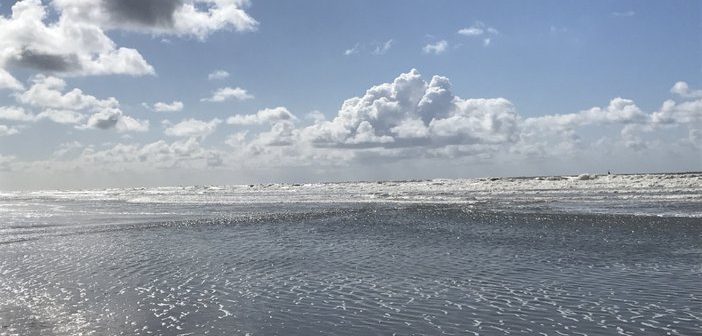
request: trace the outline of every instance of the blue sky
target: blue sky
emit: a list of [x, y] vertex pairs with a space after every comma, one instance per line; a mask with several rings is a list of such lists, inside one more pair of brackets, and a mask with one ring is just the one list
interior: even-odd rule
[[[623, 171], [701, 170], [700, 136], [702, 115], [699, 90], [702, 86], [702, 8], [698, 1], [498, 1], [236, 1], [176, 0], [144, 1], [166, 6], [167, 22], [143, 22], [121, 14], [137, 15], [139, 8], [111, 8], [101, 0], [91, 0], [103, 13], [93, 18], [73, 0], [34, 1], [19, 1], [47, 11], [47, 16], [36, 24], [92, 27], [114, 45], [92, 50], [86, 34], [67, 36], [65, 52], [39, 34], [27, 35], [21, 29], [34, 18], [11, 18], [12, 3], [2, 2], [0, 32], [0, 62], [11, 78], [0, 92], [0, 105], [6, 109], [0, 123], [1, 187], [16, 188], [31, 187], [209, 183], [423, 177], [465, 177], [491, 175], [558, 174], [610, 169]], [[75, 88], [97, 100], [116, 99], [116, 104], [99, 103], [81, 108], [59, 106], [76, 112], [74, 120], [58, 122], [40, 113], [58, 106], [24, 93], [49, 77], [63, 81], [62, 95]], [[391, 83], [406, 73], [422, 93], [406, 102], [396, 95], [366, 97], [367, 104], [342, 108], [345, 100], [366, 95], [366, 90], [383, 83]], [[415, 104], [432, 89], [432, 75], [445, 76], [450, 82], [450, 97], [419, 124], [404, 121], [416, 121], [420, 112]], [[95, 61], [100, 55], [113, 53], [118, 48], [130, 48], [142, 58], [122, 69]], [[244, 10], [218, 23], [211, 15], [196, 19], [178, 11], [189, 6], [202, 13], [219, 8]], [[67, 70], [48, 67], [33, 61], [52, 59], [77, 59], [85, 54], [93, 58]], [[222, 102], [203, 101], [220, 88], [244, 89], [250, 98], [232, 97]], [[178, 102], [184, 106], [177, 112], [155, 112], [153, 104]], [[253, 115], [278, 107], [284, 108], [244, 122], [228, 122], [232, 115]], [[114, 151], [127, 152], [119, 163], [98, 159], [96, 155], [115, 157]], [[463, 100], [504, 98], [509, 105], [477, 102]], [[208, 74], [218, 70], [230, 74], [226, 78], [208, 79]], [[149, 152], [157, 141], [167, 156]], [[98, 117], [109, 114], [112, 122], [100, 125]], [[400, 125], [411, 125], [414, 133], [399, 132]], [[663, 112], [665, 100], [676, 104]], [[173, 148], [188, 144], [185, 154]], [[187, 120], [178, 129], [183, 132], [167, 131]], [[627, 103], [611, 104], [620, 96]], [[580, 113], [596, 107], [603, 111]]]

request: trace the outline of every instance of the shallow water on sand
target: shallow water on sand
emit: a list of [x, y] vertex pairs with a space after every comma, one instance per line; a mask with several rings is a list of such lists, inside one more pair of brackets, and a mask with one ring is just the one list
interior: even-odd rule
[[0, 335], [117, 335], [121, 334], [216, 335], [402, 334], [497, 335], [501, 334], [548, 335], [693, 335], [702, 331], [702, 227], [699, 218], [654, 217], [613, 214], [526, 213], [478, 211], [462, 204], [327, 203], [234, 205], [134, 204], [120, 201], [28, 200], [3, 204], [5, 219], [0, 227]]

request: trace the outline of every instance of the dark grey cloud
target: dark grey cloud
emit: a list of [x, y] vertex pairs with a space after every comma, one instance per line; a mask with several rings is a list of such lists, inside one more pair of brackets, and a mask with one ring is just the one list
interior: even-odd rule
[[123, 21], [147, 27], [173, 27], [173, 15], [176, 9], [183, 4], [183, 0], [103, 0], [105, 8], [110, 14], [115, 21]]
[[116, 126], [117, 122], [118, 122], [118, 118], [109, 118], [111, 119], [101, 120], [97, 121], [94, 126], [95, 127], [102, 129], [110, 129]]
[[42, 71], [53, 72], [69, 72], [78, 70], [81, 68], [80, 61], [76, 54], [52, 54], [33, 51], [29, 49], [25, 49], [12, 60], [12, 64], [16, 66], [35, 69]]
[[104, 112], [99, 112], [95, 114], [89, 119], [88, 124], [89, 126], [101, 129], [110, 129], [116, 126], [122, 114], [110, 111], [106, 111]]

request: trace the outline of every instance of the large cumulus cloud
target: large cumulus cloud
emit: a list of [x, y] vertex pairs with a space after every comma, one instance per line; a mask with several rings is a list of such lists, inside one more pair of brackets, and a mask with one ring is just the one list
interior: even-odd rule
[[194, 36], [201, 39], [215, 31], [222, 29], [232, 29], [238, 31], [251, 31], [257, 28], [258, 22], [244, 11], [249, 2], [245, 0], [96, 0], [53, 0], [53, 4], [62, 12], [64, 16], [73, 21], [99, 25], [107, 29], [119, 29], [143, 32], [162, 35], [169, 34], [181, 36]]
[[346, 100], [335, 118], [329, 121], [323, 121], [302, 130], [303, 141], [307, 141], [318, 147], [382, 147], [386, 148], [422, 146], [429, 147], [438, 147], [454, 144], [468, 144], [485, 143], [496, 144], [514, 141], [517, 129], [518, 116], [511, 102], [504, 98], [486, 99], [464, 99], [452, 94], [450, 81], [446, 77], [434, 76], [429, 82], [425, 81], [417, 70], [413, 69], [400, 75], [392, 82], [378, 85], [371, 88], [362, 96]]
[[[411, 70], [386, 83], [373, 86], [358, 96], [345, 100], [337, 112], [327, 118], [316, 111], [301, 119], [286, 107], [265, 108], [250, 114], [237, 114], [225, 119], [200, 120], [188, 118], [174, 124], [164, 123], [166, 139], [148, 143], [122, 143], [101, 149], [89, 146], [73, 159], [63, 157], [59, 165], [69, 169], [93, 167], [97, 171], [145, 171], [162, 168], [206, 170], [212, 168], [286, 173], [295, 170], [320, 177], [339, 176], [346, 178], [416, 176], [438, 176], [455, 168], [453, 176], [465, 176], [466, 169], [484, 169], [476, 174], [511, 173], [523, 174], [525, 167], [538, 165], [537, 174], [544, 168], [562, 167], [574, 171], [596, 167], [638, 169], [678, 169], [699, 167], [702, 144], [702, 99], [686, 84], [676, 83], [672, 91], [675, 96], [650, 111], [641, 108], [631, 99], [616, 97], [597, 106], [574, 112], [527, 117], [519, 114], [514, 104], [505, 98], [463, 98], [455, 93], [448, 78], [437, 75], [426, 79], [416, 70]], [[45, 119], [75, 123], [80, 127], [111, 128], [120, 129], [134, 120], [113, 110], [120, 108], [116, 99], [94, 97], [76, 89], [69, 89], [60, 79], [44, 76], [25, 84], [30, 87], [14, 96], [25, 106], [0, 108], [0, 119], [19, 123]], [[15, 161], [5, 169], [31, 170], [43, 165], [56, 168], [56, 161], [24, 162]], [[0, 135], [15, 136], [22, 129], [11, 125], [0, 127]], [[220, 137], [216, 132], [229, 132], [228, 136]], [[42, 109], [37, 115], [30, 109]], [[301, 175], [296, 178], [308, 178], [312, 175]]]
[[10, 17], [0, 17], [0, 69], [0, 81], [5, 88], [20, 89], [20, 85], [10, 76], [7, 69], [15, 67], [29, 68], [44, 72], [60, 73], [70, 75], [93, 75], [116, 74], [141, 75], [154, 73], [154, 69], [137, 50], [118, 46], [108, 37], [100, 26], [80, 23], [61, 15], [56, 21], [48, 22], [47, 8], [38, 0], [23, 0], [12, 5], [12, 13]]
[[[240, 130], [229, 137], [226, 143], [233, 147], [240, 160], [258, 159], [260, 164], [271, 162], [291, 164], [358, 162], [375, 163], [408, 159], [464, 158], [483, 161], [500, 155], [515, 159], [576, 157], [589, 150], [596, 152], [606, 149], [621, 147], [622, 151], [635, 151], [664, 146], [656, 137], [664, 130], [671, 130], [685, 135], [679, 144], [696, 146], [699, 141], [702, 118], [702, 101], [688, 93], [682, 101], [668, 100], [658, 110], [646, 114], [633, 100], [617, 97], [600, 107], [594, 107], [577, 112], [528, 117], [519, 115], [514, 104], [505, 98], [462, 98], [454, 93], [449, 78], [435, 75], [426, 81], [417, 70], [413, 69], [388, 82], [373, 86], [362, 95], [345, 100], [336, 115], [328, 120], [317, 116], [311, 125], [299, 125], [303, 122], [285, 108], [265, 109], [250, 115], [236, 115], [228, 119], [229, 124], [246, 130]], [[582, 130], [593, 127], [616, 132], [592, 139], [592, 132]], [[268, 124], [271, 128], [257, 133], [247, 126]], [[678, 88], [687, 86], [677, 83]]]
[[[44, 3], [40, 0], [23, 0], [13, 4], [10, 17], [0, 17], [0, 89], [22, 90], [22, 84], [10, 74], [13, 68], [26, 68], [57, 75], [73, 76], [123, 74], [137, 76], [154, 74], [155, 70], [136, 49], [119, 46], [105, 33], [110, 30], [124, 30], [159, 35], [191, 36], [202, 40], [217, 30], [230, 29], [238, 31], [248, 31], [256, 29], [258, 23], [242, 9], [249, 4], [244, 0], [49, 0]], [[55, 9], [56, 15], [49, 15], [49, 8]]]

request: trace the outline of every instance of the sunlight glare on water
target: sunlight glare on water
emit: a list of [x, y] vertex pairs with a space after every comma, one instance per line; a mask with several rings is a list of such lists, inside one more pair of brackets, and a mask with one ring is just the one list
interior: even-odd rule
[[419, 203], [386, 201], [240, 203], [232, 202], [135, 202], [123, 199], [124, 190], [113, 197], [3, 195], [0, 232], [0, 335], [87, 335], [210, 334], [214, 335], [405, 334], [493, 335], [506, 334], [630, 335], [651, 334], [692, 335], [702, 329], [702, 227], [693, 210], [689, 216], [661, 216], [637, 215], [638, 207], [618, 207], [610, 213], [560, 205], [519, 206], [509, 209], [464, 202]]

